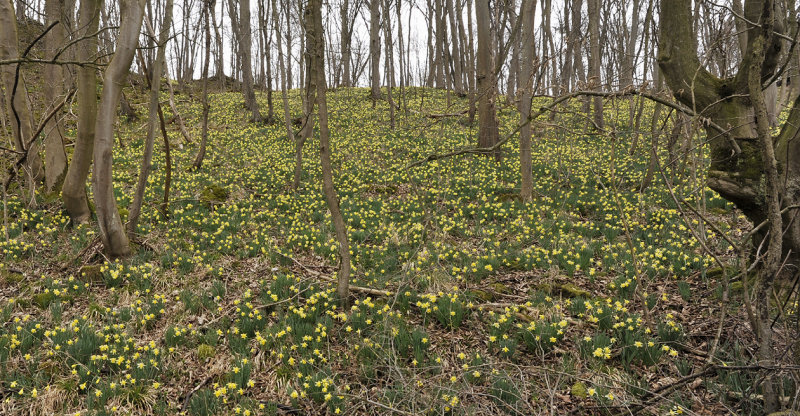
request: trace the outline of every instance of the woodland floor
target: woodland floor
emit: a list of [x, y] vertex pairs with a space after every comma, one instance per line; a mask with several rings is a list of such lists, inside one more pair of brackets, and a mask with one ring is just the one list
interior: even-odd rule
[[[201, 170], [189, 172], [200, 138], [200, 105], [185, 95], [175, 96], [195, 142], [185, 145], [175, 123], [168, 126], [172, 149], [172, 190], [167, 219], [159, 209], [165, 178], [165, 157], [159, 136], [133, 257], [108, 263], [98, 251], [96, 224], [71, 228], [56, 196], [37, 195], [39, 206], [31, 210], [14, 194], [7, 203], [8, 240], [0, 242], [0, 414], [387, 414], [758, 414], [760, 393], [752, 387], [765, 374], [751, 369], [756, 346], [741, 304], [744, 281], [732, 281], [729, 304], [721, 305], [723, 270], [737, 271], [735, 250], [687, 207], [701, 206], [703, 215], [736, 242], [750, 227], [740, 214], [703, 184], [707, 156], [702, 148], [678, 143], [673, 160], [662, 150], [651, 187], [637, 193], [648, 166], [650, 136], [634, 137], [628, 124], [627, 101], [608, 104], [607, 123], [612, 134], [587, 134], [578, 103], [538, 130], [533, 150], [534, 200], [524, 205], [518, 197], [518, 141], [511, 139], [502, 162], [479, 156], [458, 157], [407, 168], [427, 155], [473, 145], [477, 125], [469, 127], [464, 116], [429, 118], [466, 108], [466, 100], [428, 89], [408, 90], [408, 114], [399, 111], [396, 130], [390, 129], [386, 102], [373, 106], [362, 88], [329, 92], [335, 178], [349, 232], [355, 268], [350, 310], [340, 310], [333, 301], [337, 246], [322, 195], [317, 140], [305, 145], [301, 190], [289, 191], [295, 153], [282, 124], [248, 124], [240, 93], [212, 94], [208, 156]], [[136, 121], [120, 121], [114, 163], [116, 196], [124, 220], [131, 201], [146, 131], [146, 114]], [[776, 356], [789, 363], [788, 340], [792, 339], [795, 303], [776, 324]], [[501, 136], [513, 130], [518, 116], [512, 107], [500, 112]], [[728, 308], [718, 347], [710, 359], [722, 307]], [[126, 91], [135, 108], [146, 109], [143, 91]], [[724, 263], [725, 270], [703, 251], [691, 228]], [[783, 394], [793, 400], [797, 385], [785, 374]], [[292, 115], [300, 116], [299, 93], [291, 91]], [[639, 123], [650, 127], [649, 103]], [[275, 93], [275, 115], [282, 114], [280, 95]], [[74, 119], [67, 118], [69, 136], [74, 138]], [[266, 113], [266, 94], [261, 95], [262, 112]]]

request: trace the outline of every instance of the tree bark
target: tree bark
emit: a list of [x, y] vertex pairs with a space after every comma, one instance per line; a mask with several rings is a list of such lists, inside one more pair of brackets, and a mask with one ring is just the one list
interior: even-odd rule
[[[497, 93], [497, 84], [495, 75], [492, 49], [494, 45], [490, 32], [490, 24], [491, 14], [489, 8], [489, 0], [476, 0], [477, 31], [478, 35], [477, 70], [478, 74], [477, 79], [479, 99], [479, 125], [478, 147], [487, 148], [494, 146], [499, 140], [499, 130], [495, 104]], [[498, 161], [501, 157], [501, 152], [498, 147], [492, 154]]]
[[[601, 73], [600, 18], [600, 0], [587, 0], [588, 8], [588, 18], [589, 28], [588, 26], [590, 48], [589, 53], [589, 83], [593, 90], [601, 90]], [[593, 97], [593, 115], [592, 119], [596, 128], [602, 129], [604, 126], [603, 101], [602, 97]]]
[[[390, 15], [390, 0], [386, 0], [383, 6], [384, 32], [385, 44], [385, 69], [388, 79], [394, 79], [393, 51]], [[392, 92], [393, 82], [387, 82], [387, 100], [389, 105], [390, 123], [390, 128], [395, 129], [395, 104]]]
[[[781, 208], [796, 205], [800, 202], [800, 127], [800, 100], [796, 100], [778, 135], [772, 138], [763, 93], [764, 85], [775, 73], [783, 43], [772, 31], [780, 33], [784, 30], [774, 18], [774, 0], [754, 0], [746, 2], [743, 12], [746, 19], [759, 25], [747, 25], [747, 39], [738, 72], [730, 78], [717, 78], [701, 65], [697, 54], [696, 37], [692, 27], [691, 0], [670, 0], [661, 3], [658, 63], [675, 98], [730, 131], [726, 136], [708, 127], [706, 132], [711, 150], [711, 164], [708, 175], [708, 185], [723, 197], [732, 202], [756, 225], [767, 219], [769, 231], [757, 233], [754, 237], [755, 247], [766, 241], [766, 254], [760, 266], [756, 288], [756, 322], [752, 323], [759, 340], [758, 364], [770, 366], [772, 361], [769, 301], [774, 281], [780, 273], [792, 273], [800, 263], [800, 226], [795, 219], [796, 212], [781, 213]], [[779, 407], [772, 377], [766, 377], [763, 388], [765, 414], [773, 412]], [[781, 267], [781, 259], [785, 257], [785, 265]], [[784, 231], [783, 223], [789, 224]]]
[[161, 77], [164, 67], [166, 44], [169, 38], [169, 33], [172, 22], [172, 12], [173, 0], [166, 0], [166, 8], [158, 37], [157, 51], [155, 61], [150, 69], [151, 76], [150, 81], [150, 87], [148, 129], [138, 180], [132, 203], [130, 207], [127, 225], [127, 233], [131, 239], [135, 234], [144, 198], [145, 190], [151, 168], [154, 142], [158, 127], [159, 118]]
[[[60, 192], [67, 169], [67, 157], [64, 146], [62, 127], [59, 115], [57, 115], [48, 121], [44, 131], [45, 135], [44, 143], [45, 151], [45, 188], [48, 193]], [[64, 0], [45, 0], [45, 11], [47, 27], [53, 23], [58, 22], [47, 34], [44, 40], [48, 56], [55, 56], [59, 48], [66, 44], [67, 36], [67, 12]], [[44, 95], [48, 103], [56, 103], [64, 92], [64, 74], [62, 65], [44, 65]]]
[[211, 34], [209, 16], [212, 12], [211, 8], [214, 0], [206, 0], [204, 3], [205, 35], [205, 54], [203, 66], [202, 81], [202, 95], [203, 99], [202, 122], [202, 129], [200, 146], [192, 167], [195, 171], [201, 167], [205, 156], [208, 138], [208, 116], [210, 107], [208, 97], [208, 70], [210, 58]]
[[331, 214], [339, 247], [339, 256], [340, 264], [337, 282], [337, 296], [342, 306], [346, 305], [349, 290], [350, 268], [350, 252], [346, 225], [340, 209], [338, 196], [334, 186], [333, 180], [326, 96], [326, 82], [324, 72], [324, 44], [322, 35], [321, 0], [310, 0], [306, 12], [306, 33], [308, 46], [311, 53], [313, 75], [308, 76], [316, 78], [317, 98], [320, 128], [320, 153], [323, 182], [323, 190], [327, 204]]
[[[35, 186], [44, 176], [38, 141], [34, 141], [30, 149], [26, 149], [26, 144], [30, 141], [33, 129], [30, 101], [24, 79], [19, 69], [19, 65], [3, 65], [1, 69], [5, 94], [5, 107], [8, 113], [7, 117], [12, 127], [15, 146], [19, 152], [29, 152], [24, 167], [29, 188], [33, 190]], [[10, 0], [0, 0], [0, 60], [11, 60], [20, 58], [18, 48], [19, 41], [18, 39], [16, 17]]]
[[250, 0], [239, 0], [240, 17], [238, 26], [239, 30], [239, 49], [241, 58], [243, 95], [245, 99], [245, 105], [251, 113], [253, 122], [258, 123], [262, 120], [255, 94], [252, 67], [252, 45]]
[[[97, 114], [97, 76], [94, 68], [84, 66], [77, 69], [78, 81], [77, 99], [78, 109], [77, 134], [72, 159], [69, 165], [62, 188], [62, 199], [66, 210], [73, 224], [87, 223], [91, 215], [86, 192], [86, 184], [94, 150], [95, 132], [95, 126]], [[77, 36], [83, 36], [87, 37], [79, 46], [76, 52], [76, 58], [80, 61], [89, 61], [94, 59], [98, 49], [98, 37], [90, 35], [98, 30], [99, 18], [100, 0], [86, 0], [80, 2], [78, 31]]]
[[531, 124], [527, 121], [530, 116], [533, 93], [535, 41], [534, 37], [535, 25], [535, 0], [523, 0], [522, 7], [522, 12], [519, 18], [523, 19], [522, 51], [523, 55], [520, 80], [521, 98], [519, 103], [520, 121], [520, 152], [521, 196], [524, 201], [529, 203], [532, 199], [533, 180], [532, 175]]
[[340, 46], [342, 73], [342, 86], [347, 87], [352, 86], [351, 81], [351, 46], [352, 32], [349, 23], [349, 0], [343, 0], [340, 10], [341, 33]]
[[114, 195], [112, 174], [113, 164], [114, 125], [116, 118], [116, 110], [122, 94], [122, 88], [127, 78], [137, 44], [144, 12], [145, 0], [128, 0], [120, 3], [121, 25], [114, 55], [104, 73], [104, 84], [96, 122], [96, 141], [94, 150], [93, 190], [101, 238], [107, 255], [112, 258], [124, 257], [130, 253], [129, 242], [121, 220]]
[[380, 53], [381, 55], [379, 34], [380, 24], [380, 0], [370, 0], [370, 37], [371, 87], [371, 96], [374, 106], [381, 96], [380, 85]]

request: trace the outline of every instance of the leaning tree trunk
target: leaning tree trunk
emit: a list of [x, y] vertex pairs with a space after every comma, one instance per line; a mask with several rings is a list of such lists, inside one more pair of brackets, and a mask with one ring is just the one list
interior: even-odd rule
[[[96, 68], [82, 66], [77, 69], [77, 96], [78, 110], [77, 133], [72, 159], [69, 165], [62, 188], [62, 198], [65, 208], [73, 223], [78, 224], [88, 222], [91, 215], [86, 192], [86, 183], [92, 159], [95, 137], [95, 127], [97, 112], [97, 98], [96, 94], [97, 84]], [[78, 61], [85, 62], [95, 57], [98, 49], [98, 40], [96, 36], [89, 36], [98, 30], [101, 0], [84, 0], [80, 2], [78, 31], [77, 36], [86, 36], [76, 51], [76, 57]]]
[[[478, 148], [490, 148], [499, 142], [499, 130], [495, 104], [497, 93], [497, 84], [495, 75], [492, 49], [494, 44], [490, 32], [490, 21], [489, 0], [476, 0], [476, 7], [477, 29], [478, 34], [477, 71], [477, 86], [479, 97], [478, 113], [479, 117], [479, 125]], [[499, 147], [491, 153], [499, 160], [501, 155]]]
[[324, 70], [324, 45], [321, 12], [321, 0], [310, 0], [306, 10], [306, 36], [312, 62], [309, 78], [314, 77], [316, 82], [320, 130], [320, 152], [323, 182], [323, 190], [327, 204], [331, 214], [337, 240], [339, 244], [339, 253], [340, 265], [337, 282], [337, 296], [342, 305], [346, 304], [349, 289], [350, 267], [350, 252], [346, 225], [339, 204], [339, 200], [334, 185], [333, 180], [330, 143], [326, 97], [326, 82]]
[[104, 84], [96, 122], [96, 141], [94, 150], [93, 190], [101, 238], [106, 252], [111, 258], [123, 257], [130, 253], [129, 242], [120, 217], [114, 194], [112, 174], [113, 164], [114, 125], [116, 118], [116, 112], [122, 93], [122, 88], [127, 78], [137, 44], [144, 13], [145, 0], [127, 0], [120, 3], [121, 25], [114, 55], [104, 73]]
[[169, 33], [172, 21], [173, 0], [166, 0], [165, 12], [159, 34], [155, 62], [151, 66], [148, 129], [141, 166], [133, 201], [129, 209], [127, 232], [131, 238], [135, 234], [144, 198], [145, 191], [151, 168], [154, 142], [159, 120], [159, 106], [161, 79], [164, 65], [166, 44], [169, 38]]
[[[62, 127], [59, 116], [55, 116], [48, 121], [44, 131], [45, 135], [44, 143], [45, 151], [45, 188], [48, 193], [60, 192], [67, 169], [67, 158], [64, 146]], [[66, 15], [65, 0], [46, 0], [45, 5], [45, 13], [48, 26], [55, 22], [59, 22], [48, 33], [45, 38], [45, 45], [48, 55], [55, 56], [59, 48], [66, 44], [67, 34], [67, 22], [62, 21]], [[49, 103], [55, 103], [64, 92], [64, 82], [63, 67], [59, 65], [44, 65], [44, 95]]]
[[[774, 138], [770, 135], [766, 105], [762, 91], [778, 68], [782, 42], [772, 31], [782, 32], [783, 28], [774, 17], [774, 0], [749, 0], [744, 7], [744, 18], [759, 25], [748, 25], [746, 48], [738, 72], [730, 78], [718, 79], [701, 65], [697, 54], [696, 37], [691, 26], [692, 17], [691, 0], [662, 1], [661, 6], [658, 62], [668, 85], [677, 99], [728, 131], [724, 135], [710, 125], [705, 129], [711, 152], [711, 163], [708, 175], [709, 186], [741, 209], [755, 225], [768, 220], [768, 230], [755, 234], [755, 248], [764, 242], [765, 257], [761, 264], [756, 285], [756, 319], [752, 324], [759, 341], [758, 364], [769, 367], [773, 362], [772, 352], [769, 296], [772, 292], [774, 279], [793, 272], [800, 263], [800, 222], [796, 220], [797, 211], [790, 209], [780, 210], [800, 204], [800, 162], [795, 158], [800, 152], [800, 100], [796, 100], [787, 120]], [[766, 377], [763, 384], [764, 413], [775, 412], [779, 406], [772, 377]], [[783, 230], [782, 223], [789, 225]]]
[[[1, 65], [0, 70], [2, 74], [3, 86], [5, 90], [5, 106], [8, 113], [7, 116], [12, 128], [15, 146], [19, 152], [28, 152], [24, 168], [31, 190], [35, 188], [35, 183], [41, 180], [44, 175], [42, 163], [39, 153], [39, 146], [37, 141], [33, 141], [30, 149], [27, 149], [27, 143], [31, 142], [33, 131], [31, 108], [26, 86], [18, 65]], [[19, 58], [16, 17], [10, 0], [0, 0], [0, 60], [13, 60]]]

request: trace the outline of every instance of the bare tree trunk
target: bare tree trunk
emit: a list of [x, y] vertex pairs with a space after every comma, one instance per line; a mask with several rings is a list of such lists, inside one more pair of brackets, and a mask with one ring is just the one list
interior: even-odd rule
[[338, 196], [333, 181], [326, 95], [326, 82], [324, 72], [324, 44], [322, 35], [321, 0], [310, 0], [306, 13], [306, 33], [313, 63], [310, 67], [314, 73], [308, 76], [316, 78], [318, 108], [319, 112], [320, 134], [320, 153], [323, 182], [323, 190], [327, 204], [331, 214], [339, 247], [340, 268], [338, 273], [337, 296], [342, 305], [346, 304], [349, 290], [350, 268], [350, 252], [346, 225], [340, 209]]
[[[210, 10], [211, 17], [214, 30], [217, 52], [215, 64], [216, 64], [216, 75], [219, 85], [219, 91], [225, 91], [225, 87], [226, 83], [224, 69], [224, 57], [223, 48], [224, 50], [223, 40], [218, 27], [217, 27], [215, 7], [216, 0], [201, 0], [205, 3], [208, 2], [211, 4], [207, 4], [203, 7]], [[225, 2], [222, 0], [221, 5], [222, 14], [224, 19]]]
[[[275, 31], [278, 35], [276, 37], [277, 43], [278, 61], [280, 76], [282, 101], [284, 113], [284, 122], [288, 138], [293, 142], [295, 141], [294, 133], [291, 124], [291, 116], [287, 92], [289, 87], [287, 83], [286, 75], [286, 71], [283, 52], [281, 31], [279, 26], [280, 22], [276, 0], [272, 0], [273, 18], [273, 22]], [[299, 186], [299, 174], [295, 173], [296, 181]], [[302, 159], [302, 152], [300, 155]]]
[[[45, 183], [46, 191], [50, 193], [60, 191], [67, 169], [67, 158], [64, 146], [62, 128], [59, 115], [50, 119], [45, 127], [45, 137], [44, 141], [45, 153]], [[48, 26], [57, 21], [60, 22], [49, 31], [44, 40], [48, 55], [54, 56], [58, 49], [66, 43], [67, 37], [67, 26], [65, 4], [64, 0], [45, 0], [45, 13]], [[48, 102], [55, 103], [63, 95], [64, 84], [63, 67], [59, 65], [45, 65], [44, 70], [45, 81], [44, 86], [44, 94]]]
[[[172, 22], [172, 16], [173, 0], [166, 0], [166, 8], [158, 37], [157, 54], [151, 69], [149, 106], [148, 129], [139, 175], [133, 201], [129, 208], [129, 213], [127, 227], [127, 233], [131, 239], [135, 234], [144, 198], [145, 189], [148, 180], [151, 167], [154, 142], [156, 133], [160, 106], [159, 101], [160, 95], [161, 77], [164, 65], [166, 44], [169, 38], [169, 33]], [[153, 32], [148, 22], [144, 23], [148, 25], [149, 32]], [[155, 37], [155, 33], [151, 33], [151, 37]]]
[[202, 110], [202, 129], [200, 146], [192, 167], [195, 170], [201, 167], [205, 156], [208, 137], [208, 115], [209, 111], [208, 90], [208, 70], [210, 58], [211, 34], [209, 16], [212, 12], [211, 7], [214, 4], [206, 1], [204, 7], [205, 31], [205, 55], [203, 67], [202, 82], [203, 112]]
[[[593, 90], [601, 90], [601, 67], [600, 44], [600, 0], [588, 0], [588, 12], [590, 53], [589, 64], [589, 82]], [[603, 102], [603, 98], [598, 96], [593, 98], [593, 122], [596, 128], [604, 128]]]
[[396, 16], [398, 28], [398, 41], [399, 75], [400, 101], [402, 104], [405, 112], [407, 113], [407, 102], [405, 94], [405, 86], [408, 80], [406, 78], [406, 73], [404, 67], [406, 56], [404, 53], [404, 43], [401, 14], [402, 14], [401, 8], [402, 2], [398, 1], [396, 3]]
[[[78, 108], [77, 135], [71, 163], [69, 165], [62, 188], [62, 199], [66, 210], [71, 219], [73, 224], [87, 223], [91, 215], [86, 194], [86, 183], [92, 159], [95, 137], [95, 127], [97, 112], [97, 99], [96, 94], [97, 84], [96, 69], [89, 67], [79, 67], [77, 71], [78, 75], [78, 83], [77, 98]], [[100, 0], [82, 0], [80, 3], [78, 31], [77, 36], [88, 36], [79, 46], [75, 56], [80, 61], [87, 61], [94, 58], [98, 49], [98, 40], [96, 36], [89, 36], [97, 31], [99, 24], [99, 16]]]
[[120, 3], [121, 25], [114, 55], [104, 74], [104, 84], [96, 122], [96, 140], [94, 151], [93, 188], [101, 239], [108, 255], [113, 258], [127, 256], [130, 252], [129, 242], [121, 220], [114, 195], [112, 177], [112, 158], [114, 130], [114, 123], [116, 119], [116, 111], [134, 54], [137, 45], [144, 12], [145, 0], [128, 0]]
[[431, 0], [427, 0], [427, 42], [427, 70], [425, 86], [429, 87], [433, 87], [436, 70], [436, 65], [435, 50], [433, 42], [433, 28], [436, 22], [434, 10]]
[[169, 92], [169, 104], [175, 120], [178, 124], [180, 130], [185, 142], [188, 144], [193, 143], [192, 139], [186, 128], [185, 124], [181, 115], [179, 111], [177, 110], [174, 99], [174, 93], [171, 80], [167, 76], [167, 84]]
[[374, 106], [381, 96], [380, 85], [380, 40], [379, 36], [380, 22], [380, 0], [370, 0], [370, 42], [371, 80], [371, 96]]
[[[32, 195], [36, 183], [44, 177], [42, 162], [39, 153], [39, 145], [37, 141], [33, 142], [30, 149], [26, 149], [26, 145], [31, 139], [33, 132], [32, 118], [30, 102], [25, 81], [19, 70], [19, 65], [3, 65], [1, 69], [4, 89], [5, 89], [5, 106], [8, 113], [7, 117], [12, 127], [15, 146], [19, 152], [28, 152], [28, 156], [23, 167]], [[10, 0], [0, 0], [0, 60], [11, 60], [19, 58], [16, 17]]]
[[532, 199], [533, 180], [532, 173], [531, 126], [529, 120], [533, 95], [535, 42], [534, 36], [535, 28], [535, 0], [522, 0], [522, 12], [519, 18], [523, 19], [522, 51], [523, 55], [523, 61], [521, 71], [520, 85], [522, 94], [519, 104], [520, 120], [521, 127], [520, 132], [520, 148], [521, 194], [523, 201], [528, 202]]
[[349, 24], [349, 0], [343, 0], [340, 10], [341, 33], [340, 46], [342, 73], [342, 86], [347, 87], [351, 87], [351, 45], [352, 33]]
[[[469, 86], [469, 90], [468, 99], [469, 103], [468, 112], [468, 121], [471, 126], [473, 124], [476, 112], [476, 80], [475, 55], [472, 16], [472, 0], [467, 0], [467, 27], [468, 34], [467, 67]], [[461, 15], [460, 10], [458, 15]]]
[[[295, 137], [295, 168], [292, 186], [293, 191], [299, 189], [302, 172], [303, 149], [305, 142], [313, 135], [314, 119], [314, 108], [317, 90], [316, 86], [317, 78], [315, 75], [314, 58], [313, 56], [315, 47], [306, 33], [307, 40], [301, 39], [301, 45], [305, 44], [306, 46], [302, 52], [303, 62], [307, 68], [306, 73], [305, 83], [302, 96], [303, 100], [302, 103], [304, 115], [303, 122], [299, 135]], [[306, 25], [312, 25], [313, 21], [309, 20], [309, 13], [313, 13], [313, 10], [306, 9], [306, 14], [302, 25], [305, 31], [311, 30]], [[321, 37], [323, 36], [322, 32], [319, 32]], [[325, 42], [321, 38], [319, 42]]]
[[[385, 69], [388, 79], [392, 79], [394, 74], [393, 51], [390, 14], [390, 0], [386, 0], [383, 7], [384, 30], [385, 44]], [[390, 121], [390, 128], [395, 129], [395, 104], [392, 92], [392, 82], [387, 82], [387, 100], [389, 105]]]
[[[450, 25], [452, 51], [451, 49], [451, 56], [453, 61], [454, 75], [454, 89], [456, 94], [463, 97], [464, 95], [462, 59], [460, 52], [459, 34], [455, 19], [455, 11], [453, 5], [453, 0], [446, 0], [446, 7]], [[457, 2], [461, 0], [454, 0]]]
[[243, 83], [243, 92], [246, 106], [251, 113], [253, 122], [258, 123], [262, 120], [255, 94], [252, 67], [252, 53], [251, 49], [252, 45], [251, 24], [250, 0], [240, 0], [239, 41]]
[[[487, 148], [494, 146], [499, 140], [499, 130], [495, 104], [497, 93], [497, 86], [495, 74], [492, 49], [495, 44], [492, 40], [490, 32], [490, 24], [491, 14], [489, 8], [489, 0], [476, 0], [476, 11], [478, 38], [477, 62], [479, 103], [479, 126], [478, 147]], [[498, 161], [501, 157], [501, 152], [499, 148], [492, 153]]]

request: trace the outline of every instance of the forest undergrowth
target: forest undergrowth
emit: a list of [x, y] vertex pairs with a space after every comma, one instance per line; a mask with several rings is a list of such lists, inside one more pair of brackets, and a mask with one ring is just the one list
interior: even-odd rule
[[[103, 259], [94, 223], [72, 228], [55, 195], [38, 194], [39, 207], [31, 210], [15, 191], [6, 202], [7, 238], [0, 245], [0, 413], [5, 414], [378, 414], [747, 414], [759, 412], [758, 369], [753, 369], [756, 344], [742, 305], [749, 277], [734, 279], [725, 290], [722, 275], [738, 268], [738, 251], [719, 232], [738, 242], [751, 227], [740, 213], [705, 186], [706, 152], [698, 137], [655, 149], [658, 163], [651, 164], [651, 104], [646, 103], [639, 123], [648, 131], [639, 135], [629, 125], [628, 99], [607, 103], [607, 132], [588, 130], [578, 101], [562, 108], [553, 121], [537, 123], [533, 149], [534, 197], [530, 204], [520, 201], [518, 140], [508, 141], [501, 162], [475, 154], [408, 166], [426, 156], [474, 145], [476, 130], [458, 110], [468, 103], [443, 91], [411, 88], [398, 112], [397, 127], [390, 130], [386, 101], [373, 108], [366, 89], [339, 89], [328, 94], [335, 181], [348, 229], [354, 267], [349, 308], [341, 309], [334, 300], [337, 245], [321, 189], [318, 143], [314, 138], [305, 147], [301, 188], [291, 191], [295, 151], [282, 123], [248, 123], [240, 93], [212, 94], [208, 155], [202, 169], [190, 170], [200, 136], [201, 105], [183, 93], [175, 97], [195, 143], [185, 145], [176, 125], [167, 125], [173, 149], [169, 210], [160, 211], [165, 179], [165, 155], [158, 140], [133, 256], [116, 262]], [[114, 158], [114, 188], [124, 222], [136, 183], [147, 120], [119, 121]], [[778, 361], [792, 362], [786, 351], [796, 305], [789, 305], [775, 327]], [[510, 106], [500, 111], [501, 136], [514, 131], [519, 114]], [[144, 93], [127, 91], [136, 108], [146, 108]], [[301, 116], [299, 91], [290, 92], [293, 116]], [[798, 387], [786, 375], [783, 396], [793, 396]], [[669, 140], [671, 122], [663, 124], [662, 144]], [[74, 120], [67, 119], [69, 138], [75, 139]], [[642, 186], [650, 167], [650, 186]]]

